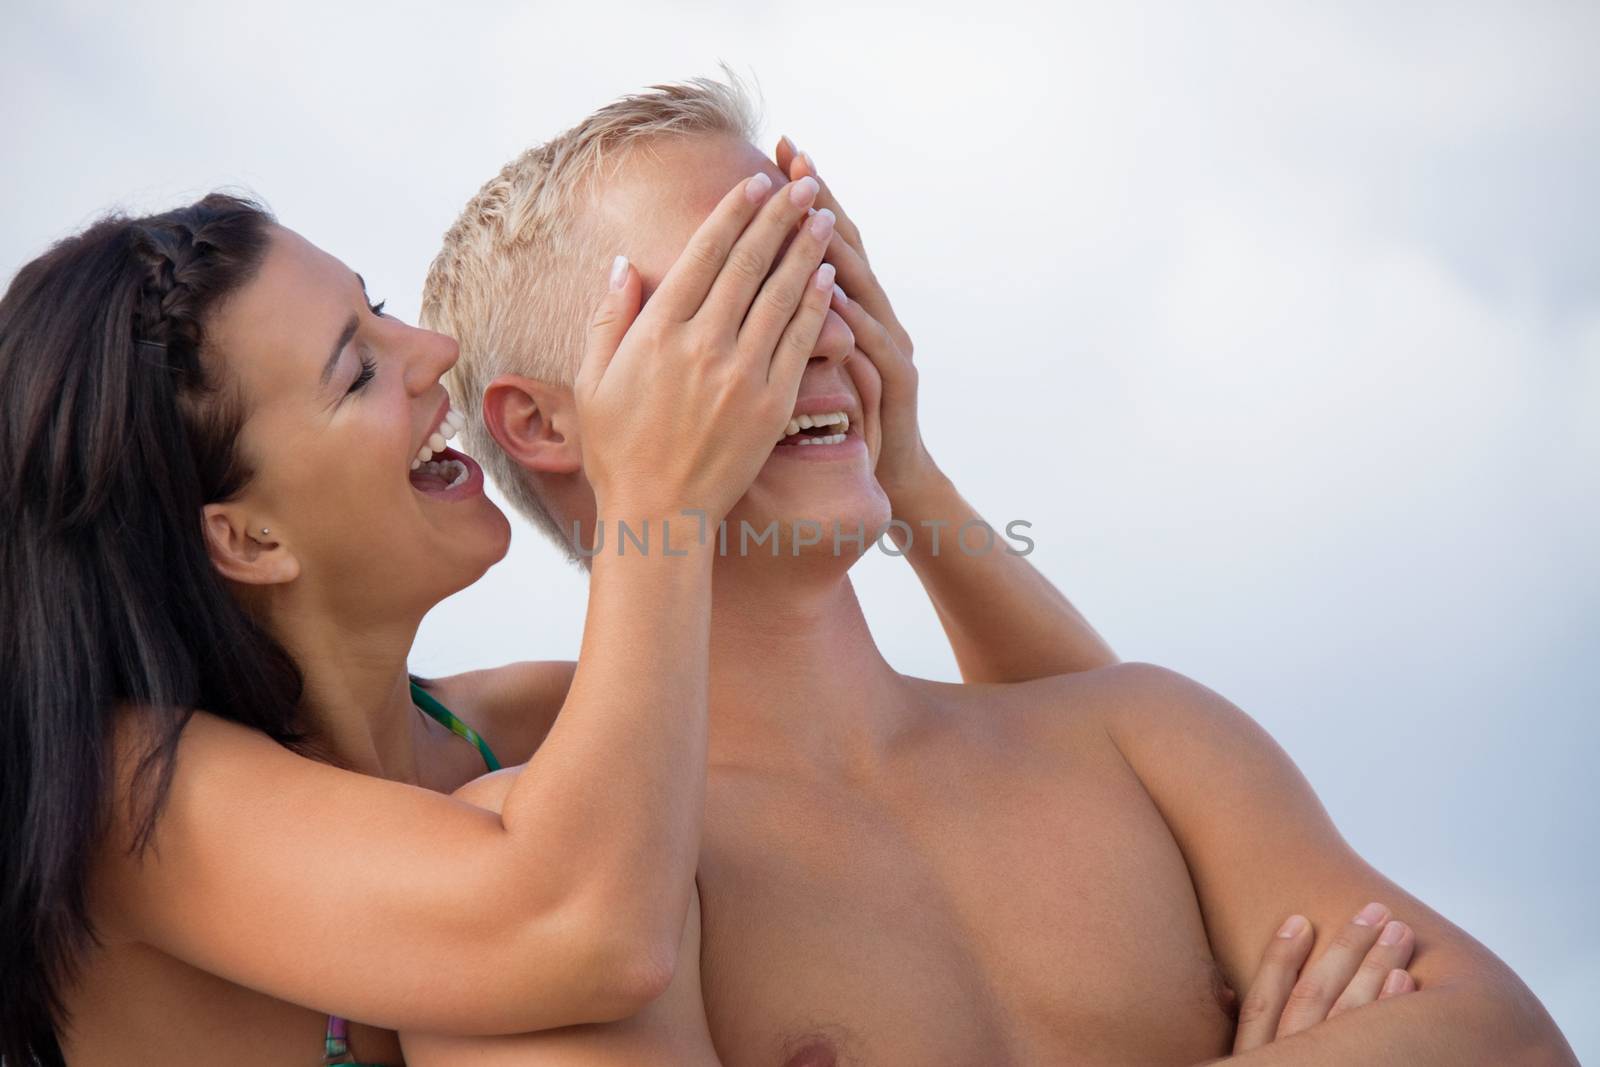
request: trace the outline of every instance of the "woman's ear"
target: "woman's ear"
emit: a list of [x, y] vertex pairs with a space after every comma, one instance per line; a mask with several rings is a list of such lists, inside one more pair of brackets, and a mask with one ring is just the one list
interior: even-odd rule
[[485, 389], [482, 400], [482, 417], [487, 430], [498, 446], [525, 470], [557, 474], [573, 474], [582, 469], [576, 406], [571, 389], [507, 373], [494, 379]]
[[231, 503], [205, 505], [203, 509], [203, 529], [208, 551], [214, 565], [225, 578], [241, 584], [261, 586], [283, 584], [294, 580], [301, 573], [298, 559], [259, 517], [248, 520], [241, 505]]

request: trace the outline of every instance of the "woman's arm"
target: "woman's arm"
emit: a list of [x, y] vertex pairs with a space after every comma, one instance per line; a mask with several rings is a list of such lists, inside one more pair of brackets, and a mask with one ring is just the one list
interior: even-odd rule
[[[692, 896], [678, 951], [679, 964], [667, 990], [629, 1019], [600, 1025], [571, 1027], [517, 1035], [477, 1036], [447, 1036], [405, 1029], [399, 1034], [408, 1067], [450, 1067], [468, 1062], [476, 1067], [622, 1067], [641, 1064], [670, 1064], [674, 1067], [721, 1067], [709, 1031], [703, 997], [699, 964], [701, 928], [699, 894]], [[490, 810], [498, 810], [515, 771], [502, 771], [476, 779], [455, 791], [454, 796]]]
[[[1098, 668], [1119, 662], [1114, 652], [1077, 608], [1010, 543], [1004, 530], [995, 530], [987, 542], [978, 527], [986, 522], [936, 467], [925, 480], [901, 488], [890, 497], [895, 516], [912, 526], [913, 536], [905, 542], [892, 532], [929, 595], [953, 649], [964, 682], [1016, 682]], [[963, 549], [960, 531], [970, 525], [969, 547]], [[988, 551], [976, 550], [987, 543]]]
[[[917, 378], [912, 343], [868, 263], [860, 233], [816, 173], [814, 163], [785, 137], [774, 154], [778, 166], [793, 178], [810, 175], [822, 186], [816, 204], [832, 209], [839, 220], [826, 258], [837, 267], [841, 292], [833, 306], [852, 329], [865, 360], [852, 359], [849, 365], [868, 411], [874, 396], [881, 438], [876, 476], [889, 497], [894, 518], [911, 528], [909, 543], [902, 530], [891, 532], [928, 593], [953, 648], [963, 679], [968, 682], [1014, 682], [1096, 668], [1117, 662], [1115, 653], [1084, 617], [1024, 556], [1008, 548], [1007, 530], [993, 531], [992, 551], [963, 551], [959, 538], [963, 526], [984, 522], [932, 460], [921, 438], [916, 409]], [[984, 543], [981, 532], [969, 532], [968, 543], [973, 549]]]
[[[415, 787], [340, 770], [293, 754], [250, 730], [200, 713], [181, 739], [169, 797], [147, 853], [135, 854], [125, 821], [98, 881], [117, 932], [239, 984], [291, 1001], [380, 1025], [452, 1032], [502, 1033], [621, 1018], [635, 1012], [670, 983], [697, 862], [705, 773], [711, 547], [686, 543], [677, 552], [596, 557], [579, 667], [557, 723], [495, 813]], [[793, 242], [770, 277], [749, 265], [772, 260], [810, 201], [770, 195], [766, 178], [740, 183], [704, 223], [641, 315], [639, 276], [625, 265], [591, 325], [589, 347], [573, 390], [585, 417], [584, 463], [603, 519], [656, 524], [693, 506], [718, 519], [746, 491], [792, 412], [801, 374], [827, 311], [826, 288], [816, 284], [825, 241], [807, 232]], [[131, 725], [118, 752], [124, 789], [142, 739]]]

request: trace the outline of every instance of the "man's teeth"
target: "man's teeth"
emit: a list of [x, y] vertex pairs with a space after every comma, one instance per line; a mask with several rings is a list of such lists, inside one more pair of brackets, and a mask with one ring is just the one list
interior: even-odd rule
[[822, 444], [839, 443], [845, 438], [849, 425], [848, 415], [842, 411], [815, 415], [803, 414], [791, 419], [786, 428], [784, 437], [792, 436], [806, 429], [834, 426], [838, 428], [830, 435], [803, 439], [799, 444]]
[[447, 446], [447, 441], [454, 438], [465, 425], [465, 418], [453, 406], [448, 409], [444, 419], [419, 450], [410, 465], [411, 471], [416, 471], [431, 460], [434, 454], [444, 451]]

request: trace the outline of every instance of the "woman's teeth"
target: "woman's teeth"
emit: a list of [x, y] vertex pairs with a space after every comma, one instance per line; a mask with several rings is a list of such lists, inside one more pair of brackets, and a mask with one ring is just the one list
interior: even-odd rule
[[431, 461], [418, 465], [413, 468], [416, 473], [435, 476], [445, 483], [439, 490], [424, 490], [427, 491], [444, 491], [455, 488], [466, 481], [469, 475], [469, 470], [465, 464], [454, 458], [440, 461]]
[[452, 405], [436, 431], [432, 433], [425, 444], [421, 447], [411, 463], [410, 470], [415, 471], [431, 461], [433, 455], [446, 449], [448, 440], [452, 439], [465, 425], [465, 418]]
[[829, 444], [842, 442], [845, 438], [849, 425], [848, 415], [841, 411], [812, 415], [800, 415], [791, 419], [786, 428], [784, 437], [789, 437], [797, 434], [806, 429], [829, 427], [836, 427], [833, 433], [828, 435], [804, 438], [797, 444]]

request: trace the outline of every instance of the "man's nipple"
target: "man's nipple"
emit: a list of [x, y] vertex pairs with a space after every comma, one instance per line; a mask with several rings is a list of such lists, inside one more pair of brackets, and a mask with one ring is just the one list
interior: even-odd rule
[[782, 1067], [837, 1067], [837, 1055], [832, 1045], [823, 1041], [809, 1041], [784, 1061]]

